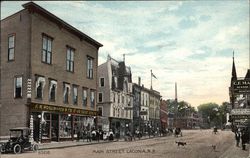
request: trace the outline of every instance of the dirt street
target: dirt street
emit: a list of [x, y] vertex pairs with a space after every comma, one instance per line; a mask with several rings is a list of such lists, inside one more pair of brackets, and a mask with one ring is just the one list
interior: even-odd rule
[[[3, 154], [1, 158], [67, 158], [136, 158], [140, 157], [145, 158], [230, 158], [228, 157], [236, 158], [247, 157], [250, 151], [243, 151], [239, 148], [235, 147], [234, 143], [234, 134], [230, 131], [220, 131], [216, 135], [212, 133], [212, 130], [183, 130], [183, 137], [179, 137], [177, 138], [173, 136], [163, 137], [159, 137], [151, 139], [129, 142], [122, 141], [110, 143], [91, 145], [80, 146], [61, 149], [41, 150], [36, 153], [27, 152], [19, 155], [9, 154]], [[186, 142], [186, 146], [177, 146], [176, 141]], [[212, 146], [212, 145], [216, 146], [215, 151]], [[237, 151], [232, 153], [233, 150]]]

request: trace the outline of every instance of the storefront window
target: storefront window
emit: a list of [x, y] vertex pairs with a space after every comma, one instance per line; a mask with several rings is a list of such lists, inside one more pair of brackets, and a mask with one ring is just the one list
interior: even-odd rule
[[42, 135], [42, 139], [49, 139], [50, 137], [50, 114], [48, 113], [43, 113], [45, 114], [42, 113], [41, 117], [41, 121]]
[[77, 132], [80, 131], [81, 132], [85, 132], [83, 131], [87, 129], [87, 122], [86, 117], [75, 116], [74, 119], [74, 129], [73, 134], [74, 132], [74, 137], [78, 136], [77, 135]]
[[60, 121], [59, 136], [61, 138], [71, 138], [72, 131], [71, 116], [72, 115], [61, 115], [60, 117]]

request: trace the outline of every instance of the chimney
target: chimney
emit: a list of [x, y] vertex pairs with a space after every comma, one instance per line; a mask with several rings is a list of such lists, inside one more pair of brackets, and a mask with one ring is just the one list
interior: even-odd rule
[[138, 85], [141, 86], [141, 79], [142, 78], [138, 77]]

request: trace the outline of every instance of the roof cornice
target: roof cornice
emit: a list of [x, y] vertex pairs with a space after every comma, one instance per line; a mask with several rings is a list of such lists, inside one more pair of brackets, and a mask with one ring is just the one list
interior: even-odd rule
[[65, 29], [79, 38], [81, 39], [79, 40], [84, 40], [94, 46], [98, 49], [98, 48], [103, 46], [103, 45], [90, 37], [77, 29], [64, 21], [53, 14], [46, 10], [40, 6], [33, 2], [29, 2], [22, 5], [25, 9], [27, 9], [31, 12], [35, 12], [43, 16], [49, 20], [55, 23], [60, 27]]

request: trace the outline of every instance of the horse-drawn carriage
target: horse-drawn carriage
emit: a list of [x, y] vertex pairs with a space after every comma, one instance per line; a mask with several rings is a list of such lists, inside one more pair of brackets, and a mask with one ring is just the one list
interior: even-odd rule
[[181, 136], [182, 138], [182, 133], [180, 128], [176, 128], [174, 131], [175, 138], [176, 137]]
[[214, 127], [213, 129], [213, 133], [216, 134], [217, 134], [218, 130], [217, 127]]

